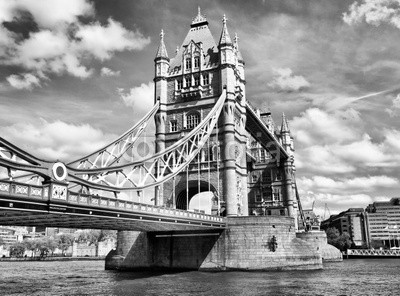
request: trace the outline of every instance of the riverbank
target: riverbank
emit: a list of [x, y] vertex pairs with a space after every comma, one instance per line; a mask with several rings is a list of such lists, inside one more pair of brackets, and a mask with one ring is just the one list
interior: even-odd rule
[[0, 262], [10, 262], [31, 261], [98, 261], [105, 260], [105, 259], [104, 255], [100, 257], [46, 257], [42, 258], [38, 257], [32, 257], [12, 258], [8, 257], [0, 258]]

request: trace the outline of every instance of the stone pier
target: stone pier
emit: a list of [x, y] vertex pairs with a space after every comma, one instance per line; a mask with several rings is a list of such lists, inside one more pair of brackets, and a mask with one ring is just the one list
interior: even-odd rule
[[339, 249], [327, 243], [327, 237], [325, 231], [311, 231], [309, 232], [301, 232], [297, 233], [297, 237], [308, 242], [312, 244], [317, 251], [320, 252], [323, 262], [336, 262], [344, 260], [342, 254]]
[[117, 249], [110, 252], [106, 259], [106, 269], [127, 270], [195, 270], [222, 271], [227, 270], [246, 270], [250, 271], [263, 270], [317, 269], [322, 269], [322, 259], [321, 254], [313, 244], [305, 240], [297, 238], [294, 226], [294, 219], [290, 217], [258, 216], [250, 216], [246, 217], [234, 217], [228, 218], [228, 228], [221, 232], [213, 231], [199, 233], [167, 232], [149, 232], [119, 231]]

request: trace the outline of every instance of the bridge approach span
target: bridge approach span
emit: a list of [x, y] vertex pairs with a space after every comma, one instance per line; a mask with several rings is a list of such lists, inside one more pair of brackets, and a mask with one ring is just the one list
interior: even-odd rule
[[80, 194], [64, 190], [63, 184], [51, 183], [40, 186], [1, 180], [0, 185], [0, 225], [57, 227], [126, 230], [149, 231], [200, 231], [218, 229], [223, 229], [227, 226], [225, 218], [182, 210], [144, 204], [94, 195]]

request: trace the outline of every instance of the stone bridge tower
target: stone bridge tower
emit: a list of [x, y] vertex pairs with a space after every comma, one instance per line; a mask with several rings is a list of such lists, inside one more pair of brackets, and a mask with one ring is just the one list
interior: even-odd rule
[[160, 44], [155, 57], [155, 100], [160, 102], [160, 108], [155, 117], [156, 127], [156, 149], [159, 151], [171, 145], [195, 128], [210, 111], [219, 98], [225, 88], [226, 100], [218, 125], [202, 152], [189, 166], [186, 172], [179, 175], [172, 181], [156, 189], [156, 198], [157, 204], [166, 204], [177, 208], [186, 209], [193, 196], [201, 192], [210, 192], [213, 213], [230, 216], [248, 215], [246, 156], [246, 143], [247, 139], [245, 130], [246, 118], [246, 107], [244, 62], [239, 49], [237, 35], [233, 40], [228, 31], [226, 17], [223, 18], [222, 30], [218, 44], [214, 39], [209, 28], [206, 18], [199, 9], [181, 46], [177, 47], [174, 57], [169, 58], [164, 41], [164, 32], [161, 32]]

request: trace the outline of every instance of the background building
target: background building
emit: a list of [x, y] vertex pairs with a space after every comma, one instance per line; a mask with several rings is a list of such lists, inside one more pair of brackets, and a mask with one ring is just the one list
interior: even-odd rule
[[350, 237], [354, 244], [354, 247], [361, 248], [369, 248], [370, 246], [366, 213], [363, 208], [351, 208], [346, 211], [342, 212], [337, 215], [333, 215], [328, 219], [321, 223], [321, 229], [334, 228], [339, 230], [340, 234], [344, 233], [348, 233]]
[[369, 238], [371, 242], [371, 247], [377, 248], [380, 247], [389, 248], [396, 247], [400, 247], [400, 230], [399, 232], [400, 224], [400, 197], [396, 197], [386, 202], [375, 202], [369, 205], [366, 209], [368, 222], [369, 232]]

